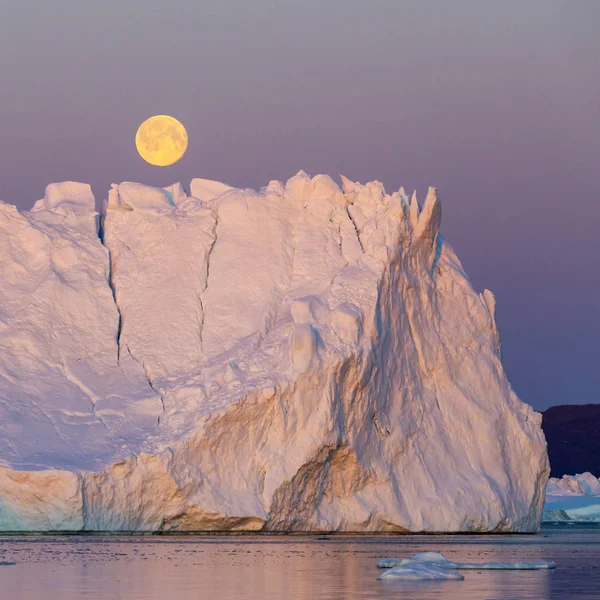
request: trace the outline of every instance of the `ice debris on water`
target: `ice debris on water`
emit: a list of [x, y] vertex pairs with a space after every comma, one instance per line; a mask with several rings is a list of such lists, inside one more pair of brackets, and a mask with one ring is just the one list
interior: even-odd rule
[[388, 569], [377, 578], [381, 580], [388, 579], [413, 580], [436, 580], [440, 581], [447, 580], [464, 580], [464, 576], [456, 571], [438, 565], [434, 563], [429, 564], [425, 563], [416, 563]]
[[453, 574], [446, 579], [464, 579], [456, 570], [540, 570], [553, 569], [557, 566], [551, 561], [488, 562], [479, 563], [457, 562], [448, 560], [443, 554], [436, 552], [421, 552], [407, 558], [383, 558], [378, 563], [378, 568], [385, 570], [378, 579], [444, 579], [444, 577], [434, 577], [437, 571]]

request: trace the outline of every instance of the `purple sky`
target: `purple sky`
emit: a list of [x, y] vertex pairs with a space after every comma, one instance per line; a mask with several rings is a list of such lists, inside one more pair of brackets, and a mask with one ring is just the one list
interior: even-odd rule
[[[597, 0], [432, 1], [370, 0], [103, 0], [21, 0], [0, 6], [0, 199], [28, 209], [51, 181], [74, 180], [90, 182], [98, 199], [104, 197], [111, 183], [129, 179], [163, 186], [180, 179], [186, 186], [194, 176], [223, 180], [237, 186], [258, 187], [273, 179], [286, 179], [301, 168], [310, 173], [342, 173], [354, 180], [382, 180], [390, 191], [402, 185], [423, 195], [428, 184], [439, 187], [444, 209], [443, 232], [458, 253], [479, 292], [486, 286], [496, 294], [505, 365], [517, 393], [539, 410], [553, 404], [600, 402], [600, 237], [597, 231], [600, 212], [600, 4]], [[162, 169], [145, 165], [134, 150], [134, 134], [140, 122], [157, 112], [171, 114], [187, 125], [190, 141], [187, 155], [176, 165]]]

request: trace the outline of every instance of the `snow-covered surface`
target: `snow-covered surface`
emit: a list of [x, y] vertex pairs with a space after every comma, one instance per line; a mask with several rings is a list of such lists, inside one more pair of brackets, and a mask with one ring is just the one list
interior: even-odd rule
[[540, 570], [553, 569], [557, 566], [551, 561], [490, 562], [477, 563], [457, 562], [448, 560], [443, 554], [436, 552], [420, 552], [408, 558], [401, 559], [397, 558], [386, 558], [379, 560], [377, 567], [383, 569], [392, 569], [415, 566], [426, 565], [451, 570]]
[[565, 475], [561, 478], [550, 478], [547, 485], [543, 519], [547, 521], [568, 521], [573, 520], [600, 521], [600, 480], [590, 473], [585, 473], [572, 476]]
[[361, 185], [342, 178], [341, 188], [328, 176], [307, 177], [302, 171], [285, 183], [273, 181], [258, 192], [200, 179], [193, 180], [189, 198], [179, 183], [163, 189], [130, 182], [113, 186], [99, 218], [89, 186], [75, 183], [52, 184], [30, 213], [0, 202], [0, 530], [214, 530], [463, 531], [532, 531], [539, 528], [548, 464], [539, 415], [515, 396], [502, 369], [493, 293], [476, 294], [451, 247], [439, 234], [441, 204], [432, 187], [422, 207], [401, 189], [389, 196], [378, 181]]

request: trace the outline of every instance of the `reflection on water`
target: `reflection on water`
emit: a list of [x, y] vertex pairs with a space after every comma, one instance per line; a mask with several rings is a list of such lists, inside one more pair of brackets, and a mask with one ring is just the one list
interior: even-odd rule
[[[161, 599], [283, 599], [287, 600], [405, 598], [413, 600], [551, 599], [600, 598], [600, 530], [546, 529], [536, 536], [394, 536], [218, 537], [187, 536], [181, 537], [106, 537], [0, 538], [0, 561], [14, 561], [15, 566], [0, 566], [0, 596], [4, 599], [36, 599], [57, 600], [110, 598], [124, 600]], [[377, 559], [386, 556], [407, 556], [423, 550], [439, 550], [452, 560], [462, 561], [519, 560], [554, 560], [558, 565], [556, 571], [464, 571], [465, 581], [423, 582], [378, 581]]]

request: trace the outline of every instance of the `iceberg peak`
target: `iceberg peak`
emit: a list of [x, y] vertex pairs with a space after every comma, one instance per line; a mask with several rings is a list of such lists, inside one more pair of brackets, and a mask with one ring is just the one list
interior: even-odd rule
[[43, 199], [35, 203], [32, 211], [44, 210], [60, 212], [70, 211], [80, 214], [89, 214], [95, 212], [95, 199], [89, 184], [69, 181], [67, 182], [49, 184], [46, 188], [45, 195]]

